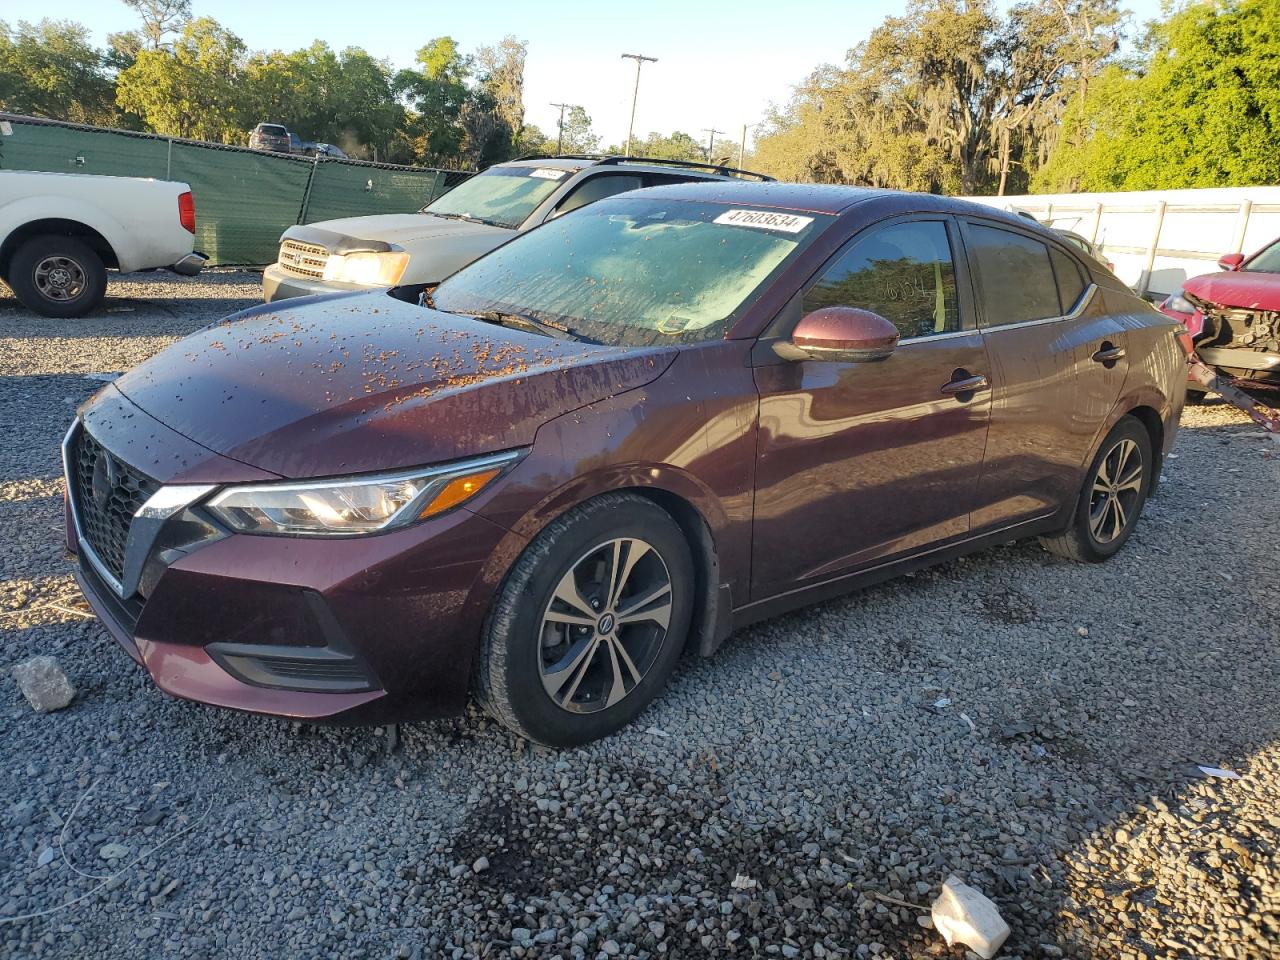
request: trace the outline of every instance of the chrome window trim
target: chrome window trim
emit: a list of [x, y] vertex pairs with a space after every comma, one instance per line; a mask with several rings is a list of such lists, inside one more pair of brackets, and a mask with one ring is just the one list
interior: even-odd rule
[[982, 330], [975, 328], [941, 332], [903, 339], [899, 340], [899, 346], [929, 341], [934, 341], [959, 338], [966, 336], [979, 336]]
[[1070, 312], [1064, 315], [992, 326], [983, 325], [979, 329], [984, 333], [1024, 328], [1079, 319], [1090, 305], [1098, 289], [1097, 284], [1091, 282]]

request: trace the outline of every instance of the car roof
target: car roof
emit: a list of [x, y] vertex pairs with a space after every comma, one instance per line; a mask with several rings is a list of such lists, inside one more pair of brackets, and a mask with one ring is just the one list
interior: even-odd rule
[[631, 172], [658, 173], [668, 173], [677, 172], [695, 178], [720, 180], [747, 177], [765, 180], [772, 179], [762, 174], [733, 168], [718, 164], [647, 157], [635, 157], [615, 155], [576, 155], [567, 154], [554, 156], [532, 156], [519, 158], [493, 165], [502, 167], [545, 168], [568, 170], [577, 172], [590, 168], [607, 168]]
[[931, 194], [839, 185], [744, 181], [734, 178], [656, 186], [626, 193], [626, 197], [643, 196], [697, 202], [739, 204], [797, 211], [838, 215], [859, 204], [875, 201], [877, 217], [913, 213], [948, 213], [1000, 221], [1054, 237], [1056, 231], [994, 207], [959, 199]]

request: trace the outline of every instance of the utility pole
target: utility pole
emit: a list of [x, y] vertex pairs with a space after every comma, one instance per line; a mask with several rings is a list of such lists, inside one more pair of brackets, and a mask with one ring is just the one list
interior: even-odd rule
[[726, 132], [713, 128], [702, 128], [702, 132], [709, 132], [709, 142], [707, 150], [707, 162], [712, 163], [712, 154], [714, 147], [714, 139], [716, 134]]
[[759, 122], [751, 124], [743, 124], [737, 168], [742, 169], [744, 165], [745, 151], [745, 146], [748, 129], [758, 126]]
[[557, 155], [563, 153], [563, 129], [565, 110], [575, 105], [560, 103], [551, 103], [550, 105], [554, 107], [558, 107], [560, 111], [558, 125]]
[[633, 98], [625, 155], [630, 157], [633, 139], [634, 121], [641, 67], [643, 62], [657, 62], [657, 58], [634, 54], [622, 54], [622, 58], [636, 60], [636, 75]]

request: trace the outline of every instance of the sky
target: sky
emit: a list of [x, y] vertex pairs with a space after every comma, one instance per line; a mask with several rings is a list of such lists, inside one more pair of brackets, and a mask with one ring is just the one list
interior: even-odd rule
[[[451, 35], [466, 53], [511, 34], [528, 43], [525, 83], [526, 121], [554, 134], [559, 111], [549, 105], [559, 101], [583, 106], [606, 147], [626, 140], [636, 64], [620, 56], [627, 52], [659, 58], [642, 66], [635, 122], [635, 135], [680, 130], [706, 141], [705, 128], [718, 128], [733, 143], [741, 137], [742, 125], [761, 121], [771, 102], [786, 103], [793, 87], [821, 63], [842, 63], [848, 49], [867, 37], [886, 16], [902, 14], [905, 0], [802, 0], [796, 3], [758, 0], [712, 3], [682, 0], [578, 4], [504, 0], [454, 0], [448, 4], [403, 0], [290, 0], [193, 0], [193, 13], [212, 16], [242, 38], [251, 49], [297, 49], [320, 38], [335, 48], [358, 46], [398, 67], [410, 66], [418, 49], [437, 36]], [[104, 46], [107, 34], [138, 25], [136, 17], [120, 0], [53, 0], [37, 12], [21, 9], [20, 0], [0, 0], [0, 20], [15, 20], [45, 16], [82, 22]], [[1140, 22], [1159, 15], [1159, 0], [1130, 0], [1125, 4]]]

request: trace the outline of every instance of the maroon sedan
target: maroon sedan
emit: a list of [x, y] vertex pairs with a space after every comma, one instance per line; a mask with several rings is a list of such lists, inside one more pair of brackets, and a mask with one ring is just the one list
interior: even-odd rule
[[168, 693], [208, 703], [300, 718], [371, 722], [458, 713], [470, 694], [522, 736], [559, 746], [614, 732], [656, 696], [686, 647], [706, 656], [742, 625], [915, 568], [1019, 537], [1040, 536], [1051, 550], [1086, 562], [1110, 558], [1130, 534], [1173, 440], [1186, 378], [1176, 325], [1051, 231], [990, 209], [936, 197], [836, 187], [717, 183], [654, 188], [599, 202], [516, 239], [432, 289], [311, 298], [249, 310], [186, 338], [111, 384], [85, 405], [65, 440], [69, 538], [85, 594], [114, 635]]

